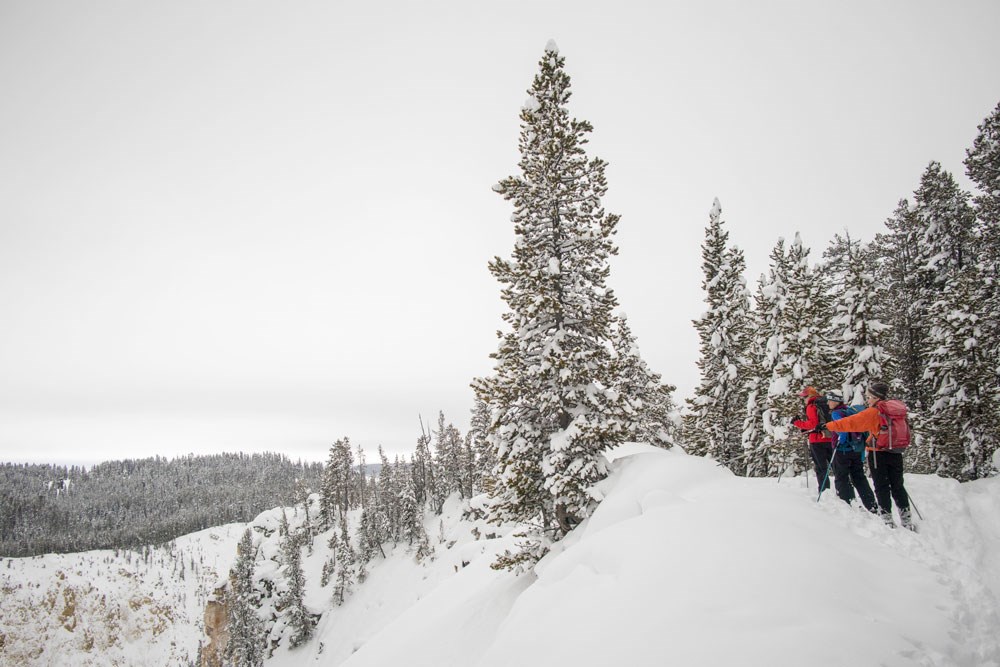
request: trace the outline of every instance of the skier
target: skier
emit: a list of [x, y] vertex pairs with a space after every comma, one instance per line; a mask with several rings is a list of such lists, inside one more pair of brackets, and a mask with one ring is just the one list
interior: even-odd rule
[[827, 429], [837, 433], [868, 432], [867, 449], [869, 453], [869, 465], [880, 514], [888, 525], [894, 526], [892, 515], [892, 500], [896, 503], [902, 525], [915, 531], [911, 516], [909, 498], [904, 486], [903, 471], [903, 449], [909, 445], [909, 430], [906, 420], [906, 406], [900, 400], [888, 400], [889, 386], [881, 382], [872, 382], [866, 390], [866, 401], [868, 408], [860, 412], [826, 424]]
[[821, 487], [820, 492], [830, 488], [828, 470], [833, 453], [832, 435], [823, 431], [823, 423], [829, 419], [821, 418], [821, 414], [827, 410], [823, 402], [824, 398], [814, 386], [807, 386], [800, 392], [799, 397], [804, 398], [806, 417], [793, 417], [791, 421], [792, 425], [809, 435], [809, 446], [818, 483]]
[[[855, 488], [865, 508], [874, 514], [877, 510], [876, 501], [864, 469], [863, 458], [865, 447], [865, 434], [840, 432], [838, 436], [835, 455], [833, 461], [833, 468], [835, 476], [835, 486], [838, 497], [850, 504], [855, 496]], [[860, 411], [864, 406], [845, 406], [841, 393], [834, 391], [826, 393], [827, 403], [832, 419], [837, 420]]]

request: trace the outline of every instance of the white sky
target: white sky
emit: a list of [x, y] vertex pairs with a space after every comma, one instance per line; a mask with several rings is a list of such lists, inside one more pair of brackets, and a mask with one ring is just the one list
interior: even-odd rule
[[518, 114], [548, 38], [556, 39], [574, 84], [571, 113], [595, 124], [590, 151], [610, 162], [607, 209], [622, 214], [611, 280], [647, 360], [686, 397], [697, 383], [697, 340], [689, 321], [701, 312], [700, 244], [713, 197], [719, 197], [731, 239], [746, 250], [753, 284], [777, 238], [800, 231], [816, 257], [838, 230], [869, 240], [934, 158], [967, 186], [961, 161], [979, 123], [998, 103], [1000, 2], [502, 2], [100, 2], [0, 0], [0, 460], [82, 462], [124, 457], [264, 449], [321, 461], [333, 440], [348, 435], [371, 451], [411, 452], [422, 419], [435, 423], [438, 410], [465, 431], [472, 402], [470, 379], [488, 372], [503, 303], [486, 262], [512, 250], [511, 208], [489, 188], [516, 170]]

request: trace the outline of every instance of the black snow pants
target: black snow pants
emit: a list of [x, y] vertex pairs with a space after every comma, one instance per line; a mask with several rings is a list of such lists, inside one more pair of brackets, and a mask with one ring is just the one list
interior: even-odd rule
[[875, 496], [872, 490], [865, 472], [861, 453], [852, 451], [845, 452], [838, 450], [835, 455], [833, 463], [837, 496], [849, 504], [855, 497], [855, 488], [865, 508], [871, 512], [875, 512], [877, 508]]
[[870, 469], [880, 513], [887, 523], [892, 523], [892, 509], [891, 500], [894, 500], [899, 511], [902, 524], [907, 527], [911, 522], [909, 498], [904, 486], [903, 475], [903, 456], [902, 452], [875, 451], [868, 453]]
[[823, 490], [829, 489], [830, 485], [828, 473], [828, 469], [833, 453], [833, 444], [828, 442], [826, 443], [810, 443], [810, 451], [813, 462], [818, 485], [822, 485]]

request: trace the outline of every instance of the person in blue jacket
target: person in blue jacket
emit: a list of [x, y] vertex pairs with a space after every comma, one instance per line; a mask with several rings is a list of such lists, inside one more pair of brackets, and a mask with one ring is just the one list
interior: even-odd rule
[[[832, 465], [835, 478], [835, 485], [837, 496], [849, 504], [855, 499], [855, 489], [865, 508], [874, 514], [878, 509], [875, 497], [865, 473], [863, 460], [866, 433], [839, 433], [836, 443], [836, 451], [833, 458]], [[832, 419], [835, 421], [855, 413], [857, 409], [845, 406], [841, 393], [831, 390], [825, 395]]]

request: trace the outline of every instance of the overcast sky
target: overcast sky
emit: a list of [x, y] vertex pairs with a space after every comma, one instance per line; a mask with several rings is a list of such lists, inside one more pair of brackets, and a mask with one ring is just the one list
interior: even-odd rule
[[872, 239], [900, 198], [910, 196], [929, 160], [938, 160], [967, 187], [962, 160], [979, 124], [1000, 101], [1000, 4], [994, 0], [954, 2], [492, 2], [0, 1], [0, 460], [74, 462], [158, 455], [269, 450], [321, 461], [335, 439], [348, 435], [371, 451], [411, 452], [423, 422], [435, 422], [439, 410], [464, 431], [473, 399], [469, 380], [489, 372], [503, 305], [486, 262], [512, 251], [511, 208], [490, 187], [516, 170], [518, 114], [549, 38], [558, 44], [573, 82], [572, 114], [594, 124], [589, 153], [609, 160], [607, 209], [622, 215], [611, 280], [649, 364], [686, 397], [697, 383], [697, 339], [689, 321], [702, 311], [700, 246], [713, 199], [718, 196], [732, 240], [746, 250], [752, 285], [777, 238], [800, 232], [817, 260], [834, 232]]

